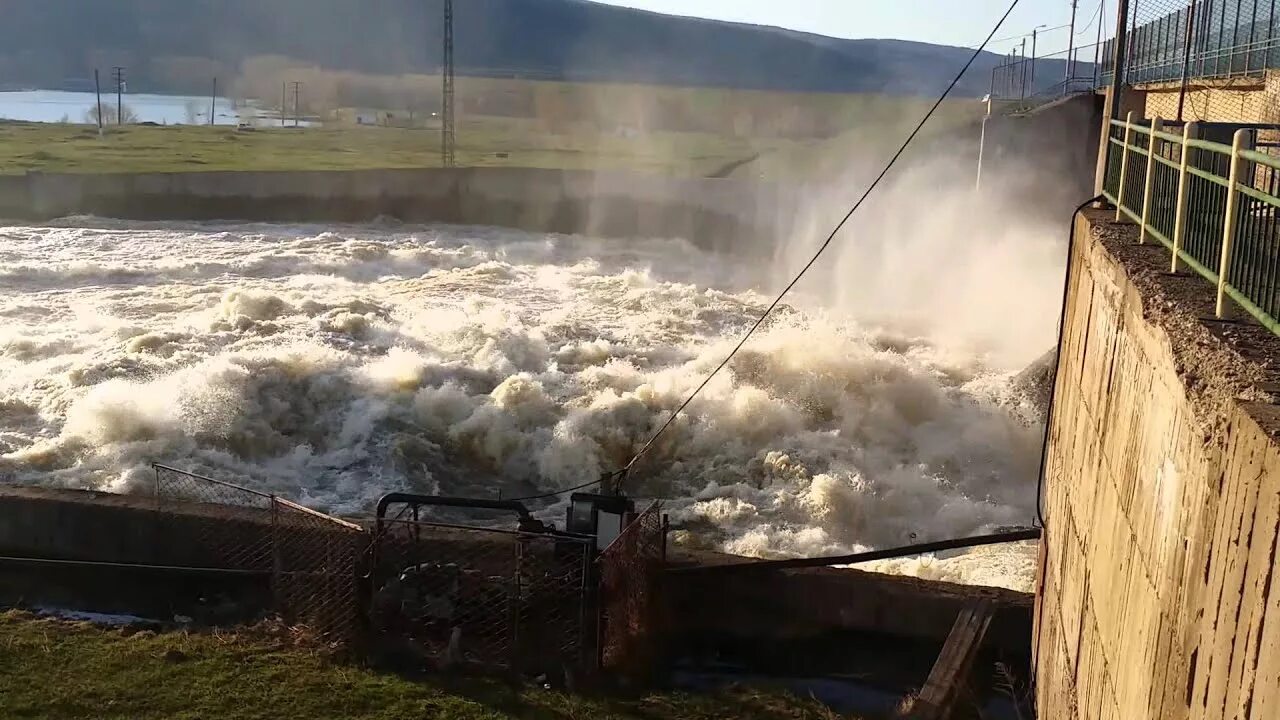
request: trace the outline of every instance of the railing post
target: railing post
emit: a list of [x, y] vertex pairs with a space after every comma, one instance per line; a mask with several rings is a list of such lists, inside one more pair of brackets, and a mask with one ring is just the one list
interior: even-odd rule
[[1184, 243], [1186, 228], [1186, 217], [1189, 200], [1188, 186], [1189, 182], [1189, 160], [1192, 149], [1189, 145], [1189, 140], [1196, 135], [1196, 122], [1186, 122], [1184, 126], [1180, 157], [1180, 166], [1174, 229], [1171, 268], [1170, 272], [1176, 274], [1179, 269], [1179, 254]]
[[1158, 146], [1158, 133], [1163, 131], [1163, 123], [1160, 117], [1156, 116], [1151, 123], [1148, 151], [1148, 158], [1145, 175], [1140, 227], [1139, 243], [1143, 245], [1147, 236], [1150, 214], [1156, 153]]
[[1227, 196], [1226, 201], [1222, 243], [1218, 279], [1218, 286], [1215, 313], [1218, 318], [1223, 318], [1226, 308], [1226, 296], [1225, 291], [1228, 281], [1232, 248], [1237, 222], [1238, 185], [1241, 162], [1240, 152], [1249, 130], [1242, 128], [1235, 132], [1233, 139]]
[[1126, 116], [1124, 137], [1118, 188], [1117, 191], [1115, 221], [1119, 222], [1122, 218], [1122, 212], [1127, 170], [1127, 160], [1129, 153], [1129, 148], [1131, 140], [1134, 111], [1129, 111]]

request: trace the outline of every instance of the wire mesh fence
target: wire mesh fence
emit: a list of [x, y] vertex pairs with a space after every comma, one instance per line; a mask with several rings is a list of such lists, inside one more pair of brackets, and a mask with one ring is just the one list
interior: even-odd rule
[[530, 533], [397, 519], [382, 521], [374, 539], [371, 579], [371, 630], [382, 639], [407, 639], [422, 658], [441, 667], [453, 665], [554, 677], [591, 670], [595, 666], [594, 579], [591, 539], [560, 534]]
[[[1125, 22], [1124, 77], [1126, 83], [1154, 83], [1180, 81], [1184, 78], [1216, 79], [1254, 75], [1280, 64], [1280, 18], [1272, 0], [1131, 0]], [[1105, 63], [1104, 76], [1110, 78], [1114, 72], [1114, 40], [1110, 40], [1104, 49]]]
[[237, 571], [262, 575], [269, 588], [268, 606], [290, 624], [305, 626], [323, 640], [348, 643], [359, 635], [361, 623], [356, 570], [367, 543], [367, 535], [359, 526], [317, 512], [278, 497], [162, 465], [155, 465], [154, 498], [157, 510], [162, 511], [163, 532], [175, 565], [198, 568]]
[[642, 683], [657, 665], [661, 655], [661, 642], [664, 626], [659, 581], [666, 554], [667, 523], [660, 502], [656, 501], [629, 524], [623, 531], [602, 553], [600, 558], [602, 607], [601, 612], [601, 665], [605, 670]]
[[1037, 56], [1004, 55], [992, 70], [990, 94], [996, 100], [1030, 100], [1038, 102], [1055, 99], [1066, 95], [1094, 90], [1101, 85], [1099, 54], [1102, 46], [1096, 42]]
[[1183, 121], [1273, 123], [1280, 121], [1280, 109], [1274, 93], [1267, 89], [1266, 71], [1280, 67], [1280, 11], [1272, 0], [1130, 0], [1120, 36], [1106, 41], [1101, 49], [1101, 83], [1114, 84], [1118, 64], [1121, 84], [1142, 91], [1143, 115]]

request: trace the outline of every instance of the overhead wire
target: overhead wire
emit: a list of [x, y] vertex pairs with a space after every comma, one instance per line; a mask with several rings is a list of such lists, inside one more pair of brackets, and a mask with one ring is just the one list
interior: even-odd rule
[[1021, 0], [1012, 0], [1009, 7], [988, 35], [986, 40], [978, 47], [906, 138], [885, 166], [831, 231], [809, 260], [775, 298], [729, 353], [677, 408], [622, 469], [623, 474], [629, 473], [677, 418], [711, 381], [736, 355], [784, 298], [816, 263], [839, 233], [894, 166], [919, 133], [956, 86], [1016, 7]]
[[987, 37], [974, 51], [959, 71], [900, 145], [889, 161], [835, 226], [807, 262], [748, 329], [732, 350], [702, 381], [685, 399], [621, 469], [604, 475], [599, 479], [572, 487], [513, 499], [517, 501], [544, 499], [587, 488], [616, 478], [619, 487], [639, 461], [689, 405], [736, 355], [787, 295], [817, 262], [841, 231], [888, 174], [931, 118], [990, 43], [1021, 0], [1012, 0], [1008, 8], [992, 28]]
[[1038, 32], [1042, 34], [1062, 29], [1068, 28], [1070, 24], [1062, 24], [1062, 25], [1035, 30], [1028, 32], [1010, 36], [988, 40], [982, 44], [977, 46], [969, 46], [976, 47], [981, 50], [987, 45], [995, 43], [1004, 42], [1010, 40], [1016, 40], [1032, 36], [1033, 33]]

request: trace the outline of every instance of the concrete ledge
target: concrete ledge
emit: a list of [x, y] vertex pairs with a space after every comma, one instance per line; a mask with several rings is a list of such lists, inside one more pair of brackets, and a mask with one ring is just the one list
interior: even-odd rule
[[783, 218], [789, 218], [797, 200], [778, 188], [741, 180], [668, 177], [642, 173], [504, 168], [353, 170], [349, 171], [72, 174], [30, 173], [24, 176], [0, 176], [0, 217], [41, 221], [80, 213], [128, 219], [150, 219], [360, 222], [388, 216], [410, 222], [440, 222], [504, 226], [538, 232], [580, 233], [609, 237], [682, 237], [709, 247], [741, 247], [774, 232]]

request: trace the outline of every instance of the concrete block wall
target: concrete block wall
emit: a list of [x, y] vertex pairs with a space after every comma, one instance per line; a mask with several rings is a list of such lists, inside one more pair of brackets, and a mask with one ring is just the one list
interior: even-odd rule
[[[1183, 102], [1183, 119], [1196, 121], [1238, 123], [1274, 123], [1280, 120], [1280, 72], [1268, 69], [1263, 75], [1229, 79], [1196, 81], [1189, 87]], [[1177, 108], [1181, 89], [1180, 83], [1161, 83], [1143, 86], [1145, 98], [1142, 109], [1148, 118], [1159, 117], [1167, 120], [1178, 118]]]
[[63, 174], [30, 173], [24, 176], [0, 176], [0, 217], [39, 220], [81, 214], [144, 220], [226, 220], [332, 222], [363, 222], [387, 215], [408, 222], [439, 222], [502, 226], [538, 232], [580, 233], [608, 237], [681, 237], [710, 248], [769, 246], [783, 219], [790, 219], [799, 194], [776, 186], [734, 179], [676, 178], [633, 172], [603, 172], [514, 168], [431, 168], [349, 171]]
[[[1094, 231], [1109, 232], [1099, 213], [1078, 221], [1048, 450], [1044, 502], [1047, 530], [1043, 541], [1035, 633], [1037, 704], [1041, 720], [1231, 718], [1280, 718], [1280, 582], [1273, 587], [1280, 508], [1280, 414], [1274, 405], [1241, 401], [1207, 385], [1186, 359], [1187, 332], [1169, 333], [1167, 321], [1153, 319], [1151, 289], [1134, 283], [1132, 260], [1121, 260]], [[1201, 280], [1207, 300], [1212, 298], [1212, 286]]]

